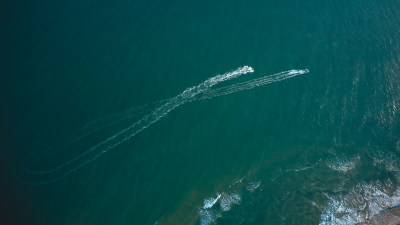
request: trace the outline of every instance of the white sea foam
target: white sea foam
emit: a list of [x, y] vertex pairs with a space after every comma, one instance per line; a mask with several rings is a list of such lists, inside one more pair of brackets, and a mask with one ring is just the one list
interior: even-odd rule
[[203, 225], [208, 225], [214, 223], [220, 216], [221, 218], [221, 213], [218, 211], [209, 209], [207, 210], [201, 210], [199, 211], [200, 219], [200, 224]]
[[[239, 204], [240, 204], [241, 199], [240, 195], [236, 193], [232, 193], [228, 194], [226, 193], [222, 193], [217, 196], [217, 198], [206, 199], [204, 202], [204, 206], [203, 207], [199, 209], [200, 223], [201, 225], [205, 225], [214, 224], [218, 218], [222, 217], [224, 212], [231, 210], [232, 205]], [[217, 202], [219, 198], [221, 198], [219, 202], [220, 202], [220, 208], [217, 208], [213, 207]]]
[[326, 162], [326, 165], [330, 168], [337, 171], [342, 172], [346, 172], [354, 169], [357, 162], [360, 158], [358, 155], [350, 160], [344, 156], [342, 155], [335, 155], [334, 157], [330, 157]]
[[221, 210], [225, 212], [230, 210], [233, 204], [237, 204], [236, 205], [240, 204], [241, 199], [240, 195], [239, 195], [235, 193], [231, 194], [228, 194], [223, 196], [220, 202], [220, 206]]
[[202, 209], [207, 209], [212, 208], [221, 197], [221, 194], [217, 194], [217, 197], [215, 198], [211, 198], [204, 200], [204, 207], [203, 205]]
[[[239, 179], [241, 180], [236, 181], [227, 187], [225, 191], [218, 195], [214, 198], [208, 198], [204, 200], [204, 204], [199, 210], [200, 224], [204, 225], [215, 224], [216, 220], [220, 217], [222, 217], [224, 212], [230, 211], [233, 205], [239, 205], [242, 199], [240, 195], [236, 191], [242, 186], [237, 185], [242, 182], [244, 178]], [[219, 201], [219, 207], [214, 207]]]
[[261, 182], [259, 181], [253, 181], [249, 183], [246, 187], [247, 190], [252, 193], [253, 192], [260, 186]]
[[354, 224], [365, 221], [371, 218], [386, 209], [398, 205], [400, 202], [400, 187], [398, 187], [400, 167], [399, 162], [399, 158], [389, 153], [385, 153], [377, 150], [376, 152], [372, 153], [373, 159], [373, 165], [384, 169], [395, 176], [379, 181], [373, 181], [366, 183], [360, 183], [347, 192], [346, 193], [340, 192], [340, 194], [332, 195], [325, 194], [328, 200], [328, 205], [322, 212], [320, 219], [320, 224]]
[[363, 222], [387, 208], [395, 205], [400, 202], [400, 190], [397, 190], [390, 195], [382, 191], [379, 184], [368, 183], [368, 184], [359, 185], [351, 190], [348, 194], [335, 196], [328, 196], [328, 206], [323, 212], [321, 216], [320, 224], [353, 224]]

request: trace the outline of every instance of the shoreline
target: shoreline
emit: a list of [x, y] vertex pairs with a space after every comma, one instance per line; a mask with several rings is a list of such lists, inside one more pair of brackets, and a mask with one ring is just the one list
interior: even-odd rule
[[400, 225], [400, 205], [396, 205], [396, 206], [391, 207], [383, 210], [378, 214], [374, 216], [370, 219], [364, 222], [358, 223], [356, 224], [359, 225], [383, 225], [381, 224], [390, 225]]

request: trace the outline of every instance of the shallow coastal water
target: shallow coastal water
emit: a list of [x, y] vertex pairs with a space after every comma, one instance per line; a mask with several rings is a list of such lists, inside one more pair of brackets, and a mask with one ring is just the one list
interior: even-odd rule
[[[2, 119], [3, 136], [1, 168], [5, 210], [0, 215], [12, 224], [355, 224], [371, 218], [382, 210], [400, 204], [400, 48], [399, 1], [237, 1], [229, 2], [201, 1], [150, 1], [107, 1], [100, 1], [14, 1], [6, 4], [3, 68], [1, 87], [4, 107]], [[173, 101], [169, 106], [177, 106], [130, 138], [105, 152], [80, 168], [81, 164], [95, 157], [90, 154], [64, 167], [75, 171], [64, 176], [55, 169], [159, 109], [181, 93], [190, 100]], [[253, 67], [255, 71], [214, 85], [206, 92], [199, 88], [196, 93], [183, 91], [219, 74], [224, 74], [246, 65]], [[308, 69], [309, 73], [266, 84], [262, 77], [295, 69]], [[47, 171], [46, 175], [22, 176], [26, 171]]]

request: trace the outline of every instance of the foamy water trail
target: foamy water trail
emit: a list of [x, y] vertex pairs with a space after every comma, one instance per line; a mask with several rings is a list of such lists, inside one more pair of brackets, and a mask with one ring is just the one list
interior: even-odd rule
[[163, 117], [169, 112], [179, 106], [189, 101], [198, 94], [205, 92], [205, 91], [218, 83], [233, 79], [245, 74], [254, 72], [253, 68], [247, 66], [243, 66], [234, 71], [212, 77], [200, 84], [186, 89], [182, 93], [171, 99], [164, 104], [157, 108], [152, 112], [136, 122], [103, 141], [97, 144], [74, 158], [51, 169], [43, 170], [37, 170], [25, 168], [26, 173], [36, 177], [34, 178], [45, 179], [40, 181], [27, 181], [24, 183], [35, 184], [40, 184], [54, 182], [74, 172], [92, 162], [105, 153], [128, 140], [154, 123]]
[[[58, 153], [62, 150], [69, 148], [74, 144], [77, 143], [93, 134], [95, 134], [98, 132], [114, 126], [121, 123], [129, 123], [130, 121], [134, 121], [150, 113], [162, 105], [171, 100], [172, 99], [164, 99], [147, 104], [130, 108], [126, 110], [108, 115], [98, 118], [85, 124], [73, 134], [67, 138], [65, 142], [60, 145], [58, 145], [47, 148], [48, 149], [40, 152], [32, 152], [31, 155], [39, 154], [43, 156], [45, 155], [47, 158]], [[29, 172], [35, 173], [35, 171], [31, 171]]]
[[303, 70], [291, 70], [278, 73], [273, 75], [269, 75], [251, 80], [235, 84], [228, 86], [215, 89], [211, 89], [196, 97], [191, 100], [195, 100], [208, 99], [213, 98], [219, 96], [226, 95], [240, 91], [245, 90], [252, 89], [256, 87], [263, 86], [268, 84], [285, 80], [290, 78], [308, 73], [310, 71], [307, 69]]
[[[245, 90], [294, 77], [300, 75], [308, 73], [308, 70], [292, 70], [243, 82], [220, 88], [212, 89], [212, 87], [222, 82], [236, 78], [248, 73], [254, 72], [253, 67], [243, 66], [234, 71], [212, 77], [196, 86], [188, 88], [175, 97], [168, 99], [160, 106], [131, 125], [93, 146], [84, 152], [73, 158], [53, 168], [40, 170], [25, 167], [22, 174], [15, 174], [21, 182], [29, 184], [42, 184], [54, 182], [61, 179], [94, 161], [99, 157], [114, 148], [130, 139], [134, 136], [148, 127], [158, 121], [174, 109], [186, 103], [196, 101], [194, 100], [208, 99], [219, 96], [233, 93], [238, 91]], [[88, 131], [87, 133], [91, 134], [96, 131]], [[75, 142], [79, 141], [83, 137], [79, 137]], [[24, 161], [27, 161], [31, 158], [27, 157]]]

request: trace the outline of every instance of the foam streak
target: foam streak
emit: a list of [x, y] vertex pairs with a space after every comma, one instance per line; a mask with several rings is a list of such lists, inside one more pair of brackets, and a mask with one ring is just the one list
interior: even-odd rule
[[237, 69], [237, 70], [213, 77], [208, 79], [199, 85], [188, 88], [181, 93], [153, 111], [153, 112], [145, 116], [141, 119], [130, 126], [92, 147], [86, 151], [72, 159], [54, 168], [46, 170], [41, 170], [37, 171], [32, 169], [25, 168], [25, 172], [39, 178], [44, 179], [43, 181], [25, 182], [23, 183], [36, 184], [50, 183], [60, 179], [74, 172], [92, 162], [105, 153], [128, 140], [162, 118], [172, 110], [179, 106], [188, 102], [197, 95], [203, 93], [216, 84], [233, 79], [245, 74], [254, 72], [253, 68], [245, 66]]
[[[137, 134], [158, 121], [174, 109], [186, 103], [198, 100], [211, 98], [253, 88], [280, 81], [300, 75], [308, 73], [308, 70], [292, 70], [258, 78], [228, 86], [213, 89], [212, 87], [222, 82], [233, 79], [245, 74], [255, 72], [251, 67], [243, 66], [234, 71], [212, 77], [196, 86], [188, 88], [175, 97], [165, 100], [162, 105], [153, 110], [152, 112], [144, 116], [139, 120], [131, 125], [93, 146], [79, 155], [51, 169], [36, 170], [25, 167], [23, 174], [30, 179], [19, 179], [21, 182], [29, 184], [41, 184], [55, 182], [74, 172], [92, 162], [102, 155], [114, 148], [130, 139]], [[31, 156], [27, 156], [25, 161], [29, 160]], [[91, 133], [95, 132], [88, 131]], [[74, 141], [79, 141], [79, 139]]]

